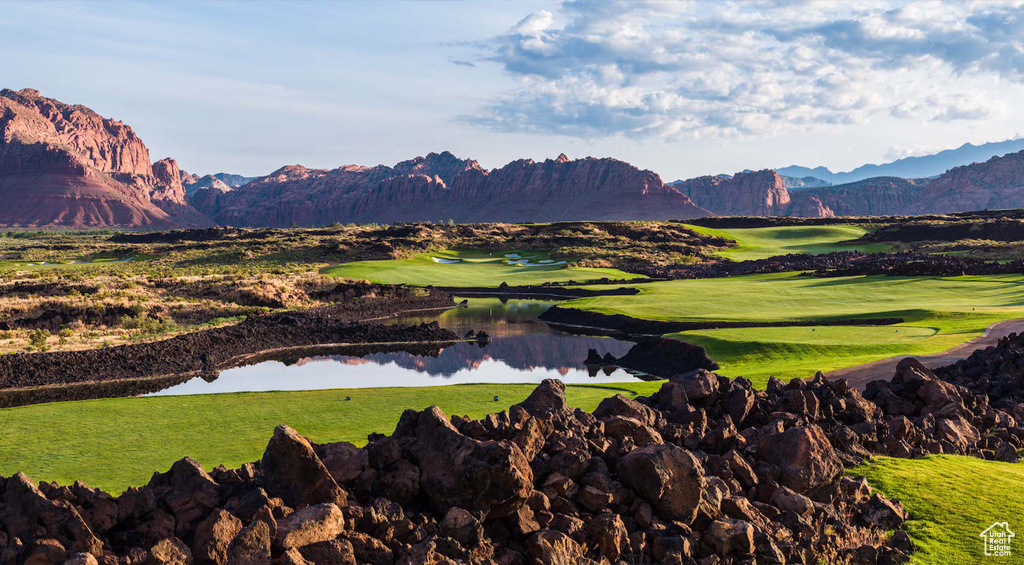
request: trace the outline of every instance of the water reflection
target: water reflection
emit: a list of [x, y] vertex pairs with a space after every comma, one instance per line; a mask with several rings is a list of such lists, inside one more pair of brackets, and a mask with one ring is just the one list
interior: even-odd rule
[[398, 351], [339, 354], [321, 352], [302, 352], [223, 371], [212, 383], [196, 379], [153, 393], [157, 395], [194, 394], [270, 390], [299, 390], [393, 386], [427, 386], [463, 383], [533, 383], [548, 378], [558, 378], [566, 382], [593, 383], [633, 381], [636, 377], [620, 369], [588, 370], [583, 363], [591, 347], [603, 355], [608, 352], [617, 357], [626, 353], [633, 344], [608, 337], [569, 335], [553, 329], [535, 318], [555, 303], [535, 300], [503, 300], [488, 298], [470, 298], [467, 305], [434, 316], [409, 316], [398, 319], [393, 323], [410, 324], [435, 320], [460, 335], [472, 330], [487, 332], [493, 340], [484, 347], [471, 343], [460, 343], [444, 348], [413, 353]]

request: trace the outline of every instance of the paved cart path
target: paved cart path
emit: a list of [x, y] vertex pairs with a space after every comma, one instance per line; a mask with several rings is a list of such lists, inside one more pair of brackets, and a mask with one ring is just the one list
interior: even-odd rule
[[825, 374], [829, 379], [845, 378], [856, 388], [863, 391], [869, 382], [880, 379], [888, 380], [894, 375], [896, 366], [900, 360], [909, 357], [917, 358], [924, 366], [932, 369], [951, 364], [972, 354], [975, 350], [994, 345], [1002, 338], [1012, 333], [1024, 333], [1024, 319], [999, 321], [989, 326], [981, 336], [945, 351], [929, 355], [903, 355], [884, 359], [864, 364], [831, 371]]

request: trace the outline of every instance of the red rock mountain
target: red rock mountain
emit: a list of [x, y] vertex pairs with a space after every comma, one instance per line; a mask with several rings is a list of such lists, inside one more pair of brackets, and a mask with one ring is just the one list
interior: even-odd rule
[[[815, 198], [829, 208], [837, 216], [902, 215], [909, 213], [916, 206], [923, 188], [928, 181], [890, 177], [877, 177], [835, 186], [814, 188], [793, 193], [798, 198]], [[805, 216], [815, 217], [812, 213]]]
[[808, 190], [790, 192], [785, 186], [782, 177], [774, 171], [767, 170], [737, 173], [731, 177], [725, 176], [706, 176], [673, 183], [674, 187], [687, 196], [697, 205], [719, 215], [832, 217], [833, 210]]
[[937, 213], [993, 209], [1020, 208], [1024, 207], [1024, 151], [992, 158], [987, 161], [953, 168], [929, 183], [923, 189], [919, 199], [910, 209], [912, 213]]
[[4, 204], [0, 212], [0, 225], [95, 227], [107, 226], [152, 227], [201, 226], [212, 223], [187, 203], [177, 164], [170, 158], [151, 164], [148, 150], [131, 128], [118, 121], [106, 119], [84, 106], [66, 104], [42, 96], [35, 90], [14, 91], [0, 89], [0, 197]]
[[665, 184], [657, 174], [614, 159], [569, 159], [565, 155], [546, 161], [519, 160], [489, 172], [473, 160], [458, 158], [446, 151], [398, 163], [395, 167], [350, 165], [331, 170], [309, 169], [298, 165], [285, 167], [229, 192], [208, 188], [197, 190], [189, 202], [222, 225], [276, 226], [325, 224], [335, 222], [391, 222], [428, 220], [435, 221], [538, 221], [618, 219], [682, 219], [710, 215], [673, 187]]

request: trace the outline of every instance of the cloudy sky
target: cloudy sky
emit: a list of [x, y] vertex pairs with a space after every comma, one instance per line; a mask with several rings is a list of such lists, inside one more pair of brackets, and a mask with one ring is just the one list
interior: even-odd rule
[[1020, 137], [1024, 128], [1024, 4], [1020, 2], [745, 2], [475, 1], [277, 2], [120, 3], [0, 2], [0, 88], [38, 88], [44, 95], [87, 106], [135, 127], [155, 159], [173, 155], [187, 171], [265, 174], [286, 163], [331, 168], [344, 164], [389, 164], [432, 151], [448, 150], [493, 168], [517, 158], [612, 156], [658, 172], [667, 180], [753, 168], [822, 164], [836, 171], [962, 145]]

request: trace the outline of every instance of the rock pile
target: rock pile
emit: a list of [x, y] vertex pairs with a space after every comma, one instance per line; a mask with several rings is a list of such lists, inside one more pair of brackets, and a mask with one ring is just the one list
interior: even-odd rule
[[992, 408], [1009, 414], [1018, 422], [1024, 422], [1024, 335], [1013, 333], [1001, 339], [996, 345], [977, 350], [968, 357], [948, 366], [936, 369], [935, 373], [944, 379], [963, 387], [975, 395], [986, 397]]
[[284, 425], [277, 428], [261, 460], [231, 471], [220, 467], [208, 473], [190, 459], [181, 460], [143, 486], [114, 497], [83, 485], [33, 484], [24, 474], [0, 480], [0, 563], [204, 563], [233, 564], [310, 563], [433, 564], [480, 563], [525, 564], [660, 563], [672, 564], [901, 563], [912, 547], [900, 527], [907, 515], [901, 505], [873, 492], [864, 480], [843, 475], [846, 464], [858, 462], [875, 445], [885, 417], [881, 409], [841, 381], [773, 382], [767, 391], [754, 391], [749, 383], [698, 370], [674, 377], [650, 398], [609, 397], [592, 413], [568, 407], [560, 381], [544, 381], [524, 403], [480, 420], [447, 416], [437, 408], [404, 412], [392, 436], [372, 435], [363, 449], [347, 443], [315, 445]]
[[820, 255], [802, 254], [783, 255], [760, 259], [734, 262], [718, 261], [689, 264], [659, 265], [640, 265], [634, 271], [651, 277], [671, 279], [698, 279], [797, 271], [805, 271], [807, 276], [827, 277], [872, 275], [911, 276], [951, 276], [1019, 273], [1024, 272], [1024, 261], [997, 262], [967, 257], [908, 252], [886, 253], [864, 253], [857, 251], [838, 251]]
[[1012, 414], [989, 403], [989, 397], [984, 394], [977, 394], [963, 387], [939, 378], [913, 358], [901, 360], [893, 380], [869, 383], [864, 395], [880, 410], [883, 417], [875, 421], [874, 430], [864, 427], [852, 429], [859, 435], [862, 445], [873, 452], [881, 452], [900, 457], [917, 457], [929, 454], [943, 453], [975, 456], [1011, 462], [1020, 461], [1018, 452], [1024, 445], [1024, 429], [1017, 424], [1024, 405], [1017, 404]]

